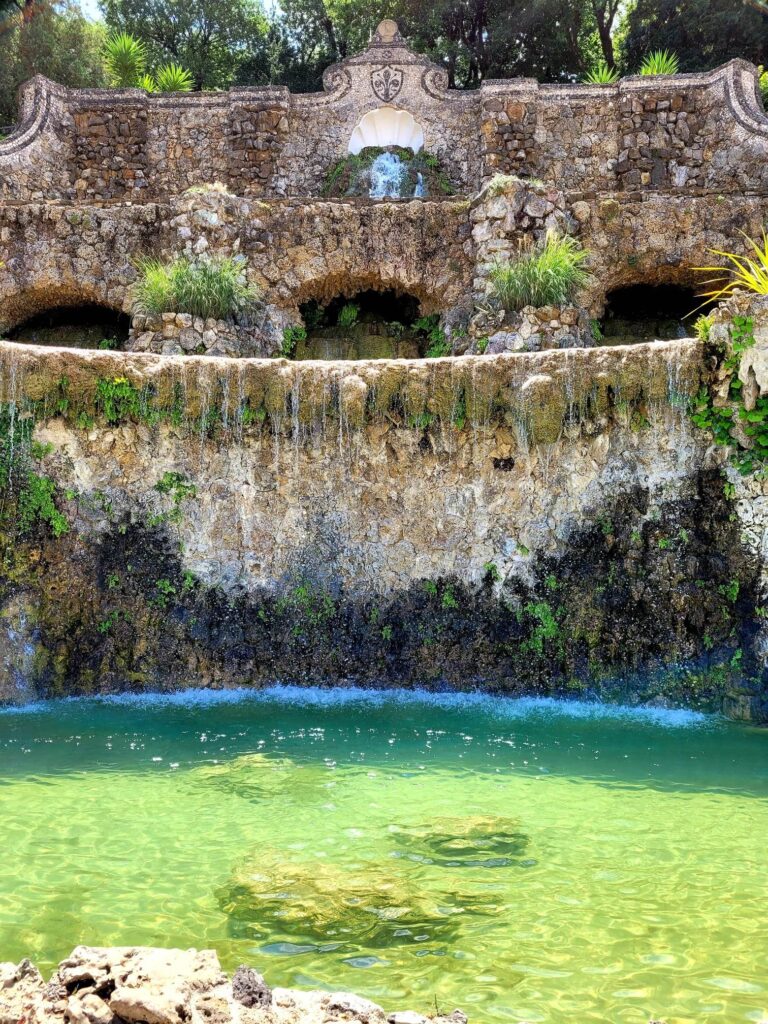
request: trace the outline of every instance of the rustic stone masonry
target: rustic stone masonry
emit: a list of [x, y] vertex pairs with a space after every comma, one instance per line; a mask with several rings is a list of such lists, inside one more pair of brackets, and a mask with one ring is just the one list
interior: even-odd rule
[[498, 173], [538, 177], [561, 188], [605, 191], [716, 190], [723, 194], [738, 190], [766, 192], [768, 172], [763, 154], [768, 140], [768, 124], [759, 94], [754, 69], [744, 61], [734, 61], [707, 74], [627, 78], [614, 85], [559, 86], [541, 85], [532, 80], [485, 83], [481, 91], [481, 139], [483, 182]]
[[391, 22], [383, 24], [367, 51], [327, 70], [323, 93], [292, 95], [286, 88], [238, 88], [226, 93], [148, 95], [139, 90], [68, 90], [37, 77], [22, 89], [20, 129], [0, 146], [0, 199], [129, 200], [146, 203], [217, 179], [236, 194], [263, 196], [318, 196], [331, 165], [346, 155], [353, 132], [365, 114], [386, 107], [411, 114], [423, 134], [425, 150], [441, 158], [458, 192], [472, 193], [498, 173], [535, 177], [564, 190], [758, 192], [768, 189], [768, 127], [753, 67], [737, 59], [707, 74], [628, 78], [615, 85], [540, 85], [533, 80], [487, 81], [475, 92], [448, 90], [444, 70], [410, 50]]
[[[535, 307], [528, 306], [518, 313], [508, 315], [498, 330], [485, 335], [488, 344], [483, 344], [483, 337], [477, 338], [481, 323], [470, 324], [470, 333], [477, 339], [469, 351], [478, 351], [478, 342], [487, 354], [493, 355], [505, 352], [539, 351], [549, 349], [589, 347], [595, 344], [589, 316], [586, 310], [575, 307]], [[482, 325], [487, 331], [487, 325]]]
[[193, 317], [188, 314], [167, 313], [155, 316], [133, 316], [127, 347], [129, 351], [158, 353], [165, 355], [198, 355], [240, 357], [275, 356], [280, 350], [281, 336], [262, 311], [261, 322], [250, 325], [239, 325], [229, 321]]
[[[768, 196], [673, 196], [656, 193], [566, 193], [509, 177], [482, 192], [472, 204], [460, 199], [409, 202], [260, 200], [235, 196], [217, 189], [200, 189], [170, 199], [167, 204], [0, 204], [0, 334], [50, 308], [95, 303], [128, 313], [137, 254], [245, 254], [250, 282], [260, 290], [268, 314], [264, 352], [270, 352], [286, 324], [299, 321], [299, 305], [312, 298], [321, 301], [367, 289], [390, 289], [417, 297], [425, 313], [462, 310], [465, 324], [475, 301], [485, 301], [490, 263], [511, 256], [524, 244], [542, 238], [549, 226], [575, 233], [590, 251], [591, 278], [581, 302], [594, 318], [601, 316], [606, 294], [614, 288], [639, 283], [697, 285], [702, 278], [691, 267], [711, 262], [709, 248], [733, 249], [738, 228], [757, 238], [768, 217]], [[481, 337], [501, 327], [482, 328]]]
[[[611, 289], [638, 283], [691, 285], [698, 280], [691, 267], [710, 261], [708, 249], [738, 247], [741, 230], [757, 236], [768, 216], [768, 122], [758, 94], [754, 67], [736, 60], [708, 74], [626, 79], [613, 86], [541, 86], [533, 81], [487, 82], [472, 94], [448, 90], [444, 71], [409, 49], [393, 23], [384, 22], [366, 51], [327, 70], [321, 94], [292, 95], [285, 88], [235, 89], [227, 93], [147, 95], [139, 90], [69, 90], [37, 77], [22, 89], [19, 129], [0, 145], [0, 333], [49, 308], [93, 302], [128, 312], [137, 255], [245, 255], [251, 284], [260, 289], [264, 304], [261, 340], [226, 341], [223, 352], [273, 353], [286, 325], [299, 322], [299, 305], [368, 289], [391, 290], [418, 298], [423, 313], [441, 312], [447, 324], [467, 322], [473, 304], [488, 300], [488, 268], [553, 230], [574, 233], [590, 251], [592, 277], [577, 304], [599, 318]], [[423, 136], [425, 149], [441, 158], [460, 195], [392, 202], [319, 199], [327, 172], [346, 152], [363, 118], [384, 108], [411, 118]], [[493, 342], [517, 348], [519, 338]]]

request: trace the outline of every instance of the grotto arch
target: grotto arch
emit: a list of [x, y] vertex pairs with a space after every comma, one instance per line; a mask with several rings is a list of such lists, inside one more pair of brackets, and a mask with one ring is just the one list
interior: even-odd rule
[[423, 318], [423, 304], [417, 295], [405, 290], [385, 286], [367, 287], [365, 282], [349, 283], [334, 289], [327, 282], [318, 297], [311, 295], [298, 304], [296, 325], [300, 328], [298, 342], [290, 353], [294, 358], [333, 360], [341, 359], [420, 358], [425, 354], [427, 342]]
[[628, 344], [687, 337], [694, 335], [694, 325], [699, 315], [708, 311], [713, 304], [701, 297], [705, 275], [697, 273], [687, 263], [678, 267], [655, 267], [647, 272], [624, 275], [609, 282], [603, 294], [599, 322], [604, 344]]
[[123, 310], [122, 306], [109, 301], [92, 291], [76, 287], [51, 288], [44, 287], [25, 290], [15, 294], [0, 305], [0, 338], [22, 343], [81, 348], [123, 348], [130, 328], [130, 317]]

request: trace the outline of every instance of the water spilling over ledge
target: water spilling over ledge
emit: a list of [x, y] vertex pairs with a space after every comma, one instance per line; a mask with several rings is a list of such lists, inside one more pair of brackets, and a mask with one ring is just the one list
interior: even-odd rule
[[425, 360], [315, 361], [205, 359], [47, 348], [0, 342], [0, 401], [22, 409], [31, 402], [44, 418], [58, 414], [74, 420], [82, 413], [98, 416], [106, 382], [124, 380], [137, 395], [135, 419], [172, 419], [188, 425], [212, 416], [228, 435], [254, 425], [300, 437], [334, 425], [341, 431], [358, 431], [370, 422], [393, 417], [400, 426], [423, 429], [431, 425], [480, 426], [503, 422], [518, 429], [521, 443], [553, 444], [567, 428], [589, 420], [592, 431], [606, 426], [611, 417], [642, 407], [655, 408], [684, 403], [699, 389], [702, 373], [702, 349], [694, 342], [686, 340], [616, 348]]

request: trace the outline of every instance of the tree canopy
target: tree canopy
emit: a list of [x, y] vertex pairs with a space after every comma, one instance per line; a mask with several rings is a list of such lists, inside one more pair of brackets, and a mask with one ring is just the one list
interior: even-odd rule
[[105, 37], [104, 27], [85, 18], [77, 5], [67, 1], [54, 4], [0, 0], [0, 48], [2, 55], [0, 62], [0, 124], [12, 124], [17, 118], [17, 91], [20, 84], [39, 73], [63, 84], [75, 87], [98, 87], [106, 84], [101, 53]]
[[177, 63], [191, 71], [197, 89], [226, 88], [236, 79], [239, 65], [263, 50], [268, 29], [267, 21], [255, 0], [102, 0], [101, 6], [109, 29], [125, 32], [142, 40], [147, 46], [151, 64]]
[[648, 51], [667, 48], [679, 57], [681, 71], [708, 70], [736, 57], [744, 58], [758, 65], [768, 63], [768, 6], [739, 0], [637, 0], [629, 8], [624, 27], [624, 65], [629, 68], [636, 67]]

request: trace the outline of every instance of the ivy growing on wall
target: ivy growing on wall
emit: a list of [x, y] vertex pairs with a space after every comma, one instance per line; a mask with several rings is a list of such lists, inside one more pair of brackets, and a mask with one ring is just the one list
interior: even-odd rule
[[752, 409], [747, 409], [744, 403], [743, 384], [737, 377], [742, 354], [755, 345], [754, 320], [748, 317], [735, 317], [731, 329], [731, 344], [729, 354], [720, 362], [720, 369], [725, 372], [728, 383], [727, 400], [718, 399], [711, 388], [703, 387], [694, 399], [691, 417], [695, 425], [710, 432], [716, 443], [731, 448], [731, 461], [743, 475], [766, 471], [768, 467], [768, 398], [758, 397]]
[[57, 539], [69, 531], [69, 524], [66, 517], [58, 508], [55, 502], [56, 486], [54, 481], [37, 471], [37, 464], [51, 449], [33, 440], [34, 418], [22, 415], [13, 405], [0, 406], [0, 531], [7, 536], [26, 538], [39, 526], [47, 526]]

